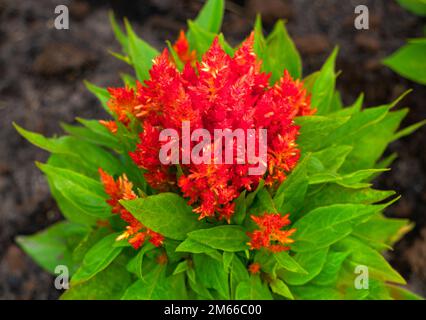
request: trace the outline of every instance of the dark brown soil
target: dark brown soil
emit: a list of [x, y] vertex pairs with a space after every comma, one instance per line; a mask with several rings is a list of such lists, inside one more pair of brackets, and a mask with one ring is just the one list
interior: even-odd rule
[[[73, 122], [76, 116], [91, 118], [102, 117], [103, 113], [96, 101], [84, 88], [82, 80], [87, 79], [101, 86], [120, 85], [119, 72], [129, 71], [126, 66], [108, 54], [107, 49], [119, 50], [109, 26], [107, 14], [112, 7], [118, 16], [127, 16], [142, 37], [158, 48], [164, 46], [164, 39], [174, 39], [179, 29], [184, 28], [186, 19], [194, 17], [203, 2], [198, 0], [90, 1], [41, 0], [35, 1], [13, 0], [0, 0], [0, 242], [0, 299], [55, 299], [60, 293], [54, 289], [52, 278], [33, 263], [14, 243], [14, 236], [21, 234], [30, 234], [47, 226], [60, 219], [60, 213], [51, 197], [46, 183], [34, 164], [35, 160], [42, 161], [46, 159], [46, 153], [24, 141], [12, 128], [12, 120], [29, 129], [48, 135], [61, 133], [59, 122]], [[405, 80], [380, 64], [380, 60], [401, 46], [406, 39], [422, 35], [424, 22], [401, 8], [391, 0], [346, 1], [338, 0], [237, 0], [228, 2], [223, 31], [234, 45], [249, 33], [256, 11], [262, 12], [267, 31], [278, 17], [288, 19], [288, 28], [302, 54], [305, 74], [318, 70], [335, 44], [340, 46], [337, 67], [344, 72], [339, 76], [338, 85], [346, 104], [351, 104], [361, 90], [365, 92], [367, 105], [372, 106], [388, 102], [409, 88], [415, 89], [400, 105], [410, 107], [411, 111], [403, 125], [409, 125], [425, 118], [426, 88]], [[426, 151], [426, 127], [414, 134], [392, 144], [389, 152], [398, 152], [399, 157], [392, 166], [392, 170], [377, 181], [377, 187], [397, 190], [403, 198], [386, 212], [391, 216], [409, 218], [417, 225], [396, 247], [389, 255], [390, 260], [408, 280], [411, 289], [421, 294], [426, 295]], [[57, 4], [67, 4], [70, 10], [70, 30], [57, 30], [53, 28], [54, 9]], [[359, 31], [354, 28], [354, 6], [365, 3], [370, 9], [370, 30]]]

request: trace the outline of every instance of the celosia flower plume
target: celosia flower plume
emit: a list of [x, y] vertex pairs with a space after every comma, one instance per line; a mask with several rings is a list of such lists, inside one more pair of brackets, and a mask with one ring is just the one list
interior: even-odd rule
[[[300, 156], [296, 143], [299, 127], [294, 124], [295, 116], [308, 115], [314, 112], [310, 107], [310, 98], [300, 82], [292, 79], [288, 72], [284, 71], [282, 78], [272, 86], [269, 83], [269, 75], [261, 71], [262, 62], [258, 60], [253, 50], [254, 38], [253, 34], [246, 39], [232, 57], [225, 53], [216, 37], [211, 47], [204, 55], [201, 61], [192, 66], [193, 57], [182, 34], [175, 45], [175, 49], [186, 63], [182, 72], [177, 69], [166, 48], [154, 61], [149, 79], [135, 88], [110, 89], [111, 99], [109, 103], [110, 108], [117, 116], [117, 120], [128, 126], [130, 113], [142, 123], [143, 131], [140, 135], [140, 142], [131, 156], [137, 165], [146, 170], [145, 177], [148, 183], [157, 191], [180, 190], [201, 218], [216, 216], [229, 222], [235, 210], [233, 201], [244, 189], [252, 191], [263, 177], [270, 188], [278, 186], [295, 166]], [[260, 129], [267, 129], [267, 173], [263, 175], [248, 175], [248, 170], [252, 165], [247, 161], [243, 164], [205, 164], [180, 164], [183, 173], [177, 178], [175, 165], [165, 165], [160, 162], [159, 152], [163, 142], [159, 142], [159, 135], [162, 129], [174, 129], [179, 131], [183, 121], [189, 121], [193, 130], [199, 128], [207, 129], [212, 135], [215, 129], [245, 130], [255, 129], [258, 134]], [[205, 148], [214, 148], [213, 138], [210, 145]], [[107, 128], [114, 129], [113, 125], [107, 123]], [[237, 152], [233, 152], [235, 161]]]
[[289, 238], [297, 229], [281, 230], [286, 226], [290, 225], [289, 214], [282, 216], [277, 213], [266, 213], [260, 216], [256, 216], [252, 215], [251, 218], [257, 225], [258, 229], [248, 234], [251, 239], [248, 244], [251, 249], [258, 249], [265, 248], [273, 252], [278, 252], [288, 250], [290, 249], [289, 245], [295, 241]]
[[120, 235], [116, 240], [128, 239], [128, 242], [136, 249], [140, 248], [146, 240], [148, 240], [157, 247], [162, 245], [164, 238], [163, 236], [145, 227], [128, 211], [118, 202], [121, 200], [131, 200], [137, 198], [136, 194], [132, 191], [133, 185], [127, 178], [125, 174], [116, 180], [101, 169], [99, 169], [101, 180], [104, 186], [105, 192], [111, 197], [106, 201], [112, 208], [112, 212], [120, 215], [121, 219], [125, 221], [128, 225], [125, 232]]

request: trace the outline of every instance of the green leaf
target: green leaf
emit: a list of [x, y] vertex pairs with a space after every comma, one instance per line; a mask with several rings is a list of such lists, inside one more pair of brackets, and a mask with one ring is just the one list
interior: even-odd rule
[[334, 136], [333, 132], [347, 122], [351, 117], [330, 116], [326, 117], [322, 116], [313, 116], [307, 116], [299, 117], [295, 119], [296, 124], [300, 126], [300, 134], [297, 140], [297, 143], [303, 152], [320, 150], [324, 145], [324, 140], [330, 136]]
[[249, 280], [249, 275], [248, 271], [246, 267], [237, 255], [232, 260], [230, 272], [230, 276], [231, 296], [234, 300], [235, 298], [236, 290], [239, 284], [242, 282]]
[[294, 300], [293, 294], [291, 292], [288, 286], [282, 281], [278, 279], [274, 279], [270, 284], [271, 289], [273, 292], [282, 296], [289, 299]]
[[342, 297], [340, 293], [336, 289], [328, 287], [317, 286], [309, 285], [303, 286], [297, 286], [291, 287], [292, 292], [293, 292], [296, 299], [305, 300], [340, 300]]
[[331, 102], [330, 110], [331, 112], [335, 112], [343, 109], [344, 107], [340, 92], [339, 91], [335, 91]]
[[127, 37], [123, 31], [121, 29], [117, 23], [115, 19], [114, 15], [112, 11], [110, 11], [109, 14], [110, 23], [111, 25], [116, 38], [118, 40], [122, 47], [123, 52], [127, 54], [128, 54], [129, 50], [129, 46], [128, 42], [129, 42]]
[[248, 249], [247, 243], [249, 239], [246, 234], [243, 228], [239, 226], [233, 225], [226, 225], [222, 226], [219, 226], [207, 229], [198, 230], [188, 233], [189, 238], [204, 244], [215, 249], [231, 252], [235, 252], [242, 251]]
[[194, 267], [197, 277], [203, 286], [207, 288], [214, 289], [216, 290], [222, 299], [229, 299], [229, 290], [228, 273], [224, 270], [222, 262], [220, 262], [203, 254], [198, 254], [193, 256]]
[[282, 252], [275, 253], [274, 256], [280, 266], [285, 269], [292, 272], [297, 273], [301, 273], [308, 274], [308, 272], [302, 267], [301, 267], [299, 263], [294, 259], [286, 252], [282, 251]]
[[326, 247], [338, 241], [351, 233], [354, 226], [364, 221], [382, 208], [382, 206], [352, 204], [337, 204], [326, 207], [321, 207], [313, 210], [297, 221], [293, 226], [298, 231], [293, 235], [295, 242], [292, 246], [292, 250], [299, 252], [304, 252]]
[[230, 45], [226, 42], [223, 35], [221, 33], [219, 36], [204, 29], [195, 23], [189, 20], [188, 22], [189, 30], [191, 36], [188, 40], [190, 44], [190, 47], [196, 50], [198, 57], [201, 58], [205, 52], [207, 52], [216, 37], [217, 37], [220, 45], [227, 54], [232, 56], [234, 51]]
[[399, 131], [393, 136], [392, 141], [394, 141], [411, 134], [417, 130], [422, 127], [426, 124], [426, 120], [423, 120], [405, 128]]
[[88, 281], [78, 284], [71, 283], [70, 288], [59, 298], [62, 300], [116, 300], [120, 298], [131, 282], [131, 275], [126, 270], [122, 262], [118, 259], [105, 269], [94, 276]]
[[[254, 51], [259, 60], [263, 61], [267, 59], [266, 54], [266, 41], [263, 35], [263, 30], [261, 18], [260, 14], [257, 14], [255, 23], [254, 28]], [[264, 64], [263, 67], [264, 69]]]
[[312, 280], [312, 283], [316, 285], [324, 285], [322, 286], [333, 285], [338, 280], [339, 272], [345, 259], [349, 256], [349, 252], [339, 252], [329, 251], [327, 258], [322, 271]]
[[394, 285], [390, 284], [386, 284], [387, 287], [392, 298], [396, 300], [424, 300], [423, 298], [401, 287]]
[[[373, 168], [384, 152], [388, 144], [392, 141], [394, 134], [403, 118], [404, 118], [408, 110], [404, 109], [393, 112], [388, 112], [392, 104], [368, 109], [358, 114], [355, 114], [350, 121], [341, 128], [336, 133], [335, 141], [344, 144], [349, 144], [354, 147], [342, 167], [341, 172], [351, 172], [363, 169]], [[327, 143], [331, 142], [330, 138]]]
[[111, 208], [106, 202], [107, 197], [101, 183], [78, 173], [68, 170], [44, 164], [38, 164], [39, 168], [46, 174], [57, 190], [68, 201], [75, 207], [87, 214], [99, 218], [107, 218], [111, 216]]
[[177, 246], [176, 251], [177, 252], [183, 252], [194, 253], [198, 254], [203, 253], [219, 261], [222, 261], [222, 256], [220, 255], [218, 251], [207, 245], [194, 240], [190, 238], [187, 238]]
[[368, 169], [360, 170], [344, 175], [337, 174], [332, 172], [325, 172], [313, 175], [309, 177], [309, 184], [312, 185], [316, 184], [334, 182], [345, 187], [352, 188], [361, 188], [368, 187], [372, 184], [365, 182], [374, 175], [381, 172], [387, 171], [390, 169], [384, 168], [382, 169]]
[[[64, 217], [68, 220], [75, 223], [90, 226], [96, 225], [98, 218], [94, 216], [88, 214], [84, 211], [74, 205], [72, 201], [70, 201], [64, 196], [62, 194], [55, 186], [54, 182], [52, 178], [47, 177], [47, 179], [50, 191]], [[55, 159], [57, 159], [58, 155], [51, 155], [48, 161], [48, 164], [53, 165], [55, 164]]]
[[254, 257], [254, 261], [258, 263], [259, 263], [260, 267], [263, 272], [269, 274], [267, 275], [273, 279], [277, 277], [276, 273], [278, 266], [277, 260], [274, 258], [274, 254], [268, 251], [263, 249], [264, 250], [259, 250], [255, 251]]
[[249, 280], [244, 281], [239, 283], [236, 289], [236, 300], [271, 300], [273, 299], [267, 285], [263, 283], [258, 275], [251, 275]]
[[167, 40], [166, 43], [169, 51], [178, 70], [181, 71], [183, 70], [184, 66], [184, 65], [179, 56], [173, 47], [173, 46], [170, 41]]
[[397, 0], [397, 1], [401, 6], [415, 14], [421, 16], [426, 16], [426, 0]]
[[[208, 0], [200, 11], [198, 15], [194, 21], [197, 25], [209, 32], [214, 33], [219, 33], [221, 28], [222, 22], [225, 6], [224, 0]], [[191, 37], [191, 34], [189, 33], [188, 37]]]
[[125, 86], [132, 88], [135, 88], [136, 86], [136, 81], [137, 81], [135, 77], [127, 73], [120, 73], [120, 77], [122, 80]]
[[111, 111], [107, 105], [108, 100], [110, 99], [110, 95], [107, 89], [103, 88], [100, 87], [93, 84], [86, 80], [85, 79], [84, 83], [86, 87], [90, 92], [96, 96], [101, 103], [102, 106], [106, 112], [112, 115]]
[[125, 201], [123, 200], [119, 202], [140, 221], [147, 227], [169, 238], [176, 240], [184, 240], [189, 232], [206, 227], [206, 224], [198, 220], [198, 216], [192, 212], [192, 208], [188, 205], [185, 200], [176, 194], [172, 193], [161, 193], [161, 194]]
[[400, 239], [406, 233], [411, 230], [413, 226], [409, 224], [409, 220], [403, 219], [398, 219], [386, 218], [382, 216], [375, 216], [366, 222], [361, 224], [354, 228], [353, 235], [372, 245], [375, 244], [381, 244], [383, 245], [378, 247], [388, 247], [392, 245]]
[[104, 238], [94, 245], [87, 253], [84, 258], [81, 266], [76, 272], [72, 278], [72, 284], [77, 284], [88, 280], [104, 269], [115, 260], [115, 258], [119, 255], [123, 248], [124, 247], [115, 247], [114, 244], [118, 235], [117, 233], [108, 236]]
[[317, 115], [324, 115], [330, 112], [332, 100], [334, 95], [334, 91], [335, 85], [336, 75], [334, 70], [335, 66], [335, 62], [337, 55], [339, 49], [335, 48], [330, 56], [325, 63], [321, 69], [319, 74], [313, 86], [312, 90], [311, 103], [312, 107], [317, 109]]
[[72, 252], [79, 242], [89, 230], [88, 228], [74, 223], [66, 222], [59, 222], [46, 229], [33, 235], [27, 236], [17, 236], [16, 241], [23, 250], [29, 255], [44, 269], [53, 274], [57, 265], [64, 265], [68, 267], [71, 274], [75, 271], [76, 266], [72, 257]]
[[337, 172], [344, 162], [348, 154], [352, 151], [353, 147], [345, 145], [334, 145], [316, 152], [312, 154], [309, 165], [309, 175], [311, 176], [316, 173], [326, 172], [337, 173]]
[[276, 205], [277, 210], [281, 213], [290, 213], [293, 221], [294, 214], [298, 212], [302, 205], [305, 198], [306, 192], [308, 188], [307, 168], [309, 161], [310, 156], [308, 154], [302, 161], [298, 163], [296, 167], [292, 172], [280, 186], [277, 191], [273, 199]]
[[328, 184], [310, 186], [309, 190], [306, 197], [310, 201], [305, 201], [303, 208], [300, 211], [302, 215], [307, 212], [319, 207], [324, 207], [335, 204], [343, 204], [347, 203], [360, 204], [370, 204], [379, 202], [395, 194], [395, 191], [382, 191], [369, 188], [358, 188], [360, 189], [347, 188], [337, 184], [331, 183], [327, 183]]
[[282, 269], [278, 270], [278, 276], [287, 283], [291, 285], [304, 285], [318, 275], [321, 271], [326, 261], [328, 249], [328, 247], [324, 248], [313, 251], [297, 253], [294, 257], [295, 261], [308, 273], [297, 273]]
[[136, 256], [131, 259], [127, 265], [127, 269], [128, 271], [133, 273], [139, 277], [137, 278], [143, 279], [143, 262], [145, 254], [149, 251], [153, 250], [155, 247], [153, 244], [149, 243], [145, 243], [141, 249], [139, 251]]
[[248, 193], [247, 197], [246, 198], [246, 208], [249, 209], [253, 203], [253, 202], [259, 191], [261, 191], [264, 187], [264, 180], [262, 179], [261, 178], [256, 189], [252, 192]]
[[181, 262], [180, 262], [175, 269], [173, 273], [173, 275], [180, 274], [178, 273], [186, 272], [189, 268], [188, 262], [189, 261], [185, 260]]
[[72, 257], [74, 261], [78, 262], [80, 265], [84, 258], [84, 257], [91, 248], [98, 242], [110, 233], [109, 229], [105, 227], [100, 227], [96, 228], [95, 228], [89, 232], [85, 235], [74, 249], [72, 253]]
[[298, 52], [285, 27], [283, 20], [279, 20], [275, 25], [272, 31], [266, 39], [266, 50], [264, 64], [264, 68], [267, 72], [271, 72], [271, 83], [274, 83], [282, 77], [284, 70], [287, 70], [294, 79], [300, 78], [302, 73], [302, 65], [299, 53]]
[[120, 150], [122, 149], [116, 136], [109, 131], [106, 127], [100, 124], [98, 120], [88, 120], [80, 118], [75, 119], [80, 123], [86, 128], [92, 132], [92, 134], [88, 134], [80, 137], [88, 140], [89, 142], [99, 144], [112, 149], [116, 150]]
[[15, 127], [18, 132], [31, 143], [49, 152], [59, 154], [66, 155], [72, 158], [72, 160], [79, 162], [81, 167], [86, 170], [96, 173], [101, 162], [105, 170], [112, 174], [121, 173], [122, 167], [118, 159], [104, 149], [100, 147], [73, 137], [68, 136], [57, 138], [47, 138], [40, 134], [28, 131], [14, 124]]
[[242, 224], [244, 221], [246, 217], [247, 209], [246, 194], [246, 190], [243, 190], [240, 194], [237, 199], [234, 200], [235, 204], [235, 209], [234, 214], [231, 219], [236, 224]]
[[190, 287], [192, 291], [196, 294], [198, 299], [207, 300], [214, 300], [214, 298], [210, 292], [200, 281], [198, 276], [193, 268], [189, 268], [187, 271], [188, 281]]
[[263, 188], [261, 189], [260, 189], [256, 196], [255, 200], [252, 207], [251, 206], [250, 212], [256, 214], [260, 214], [266, 212], [273, 213], [277, 213], [279, 212], [271, 195], [267, 189]]
[[173, 292], [170, 291], [169, 284], [165, 276], [165, 265], [157, 264], [155, 268], [152, 271], [145, 275], [144, 279], [140, 279], [133, 283], [125, 292], [122, 297], [122, 300], [155, 300], [170, 299], [170, 296]]
[[234, 257], [234, 253], [225, 251], [224, 253], [223, 251], [223, 256], [222, 261], [223, 259], [223, 265], [225, 272], [229, 272], [230, 268], [231, 268], [231, 264]]
[[351, 253], [347, 261], [352, 269], [353, 271], [357, 265], [364, 265], [368, 267], [370, 274], [384, 281], [388, 281], [400, 284], [405, 284], [405, 281], [398, 272], [393, 269], [381, 254], [366, 244], [350, 236], [334, 244], [334, 249], [342, 252], [349, 251]]
[[124, 19], [125, 25], [128, 38], [129, 50], [129, 56], [134, 67], [138, 80], [143, 81], [149, 78], [149, 71], [152, 65], [152, 61], [159, 53], [156, 49], [151, 46], [136, 35], [127, 19]]

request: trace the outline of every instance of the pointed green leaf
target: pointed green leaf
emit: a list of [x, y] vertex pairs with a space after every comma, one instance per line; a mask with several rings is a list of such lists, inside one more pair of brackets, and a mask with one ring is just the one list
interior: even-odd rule
[[90, 92], [96, 96], [101, 103], [102, 106], [107, 113], [112, 114], [112, 113], [108, 106], [107, 105], [108, 100], [110, 99], [110, 95], [107, 89], [99, 87], [93, 84], [86, 80], [85, 79], [84, 83], [86, 87]]
[[295, 213], [301, 208], [308, 188], [308, 181], [307, 172], [310, 155], [307, 155], [302, 161], [298, 163], [296, 167], [292, 172], [280, 186], [277, 191], [273, 199], [276, 205], [277, 210], [281, 213], [290, 213], [291, 218], [294, 222], [293, 218]]
[[277, 261], [281, 267], [289, 271], [296, 273], [301, 273], [308, 274], [308, 272], [299, 265], [299, 263], [286, 252], [282, 251], [282, 252], [275, 253], [274, 256]]
[[288, 286], [282, 281], [278, 279], [274, 279], [270, 284], [271, 289], [273, 292], [282, 296], [289, 299], [294, 300], [293, 294], [291, 292]]
[[205, 227], [207, 227], [205, 223], [198, 220], [198, 216], [192, 212], [192, 208], [188, 205], [185, 200], [178, 195], [173, 193], [161, 193], [161, 194], [126, 201], [122, 200], [120, 203], [138, 219], [145, 226], [169, 238], [177, 240], [184, 240], [189, 232]]
[[111, 216], [111, 208], [106, 202], [107, 197], [101, 183], [73, 171], [59, 168], [44, 164], [38, 164], [39, 168], [45, 173], [58, 191], [69, 201], [76, 207], [88, 214], [100, 218], [107, 218]]
[[125, 18], [125, 26], [128, 37], [129, 49], [129, 56], [134, 67], [138, 80], [142, 81], [149, 78], [149, 71], [152, 65], [152, 61], [159, 53], [156, 49], [151, 46], [136, 35], [131, 26], [129, 22]]
[[294, 256], [295, 261], [308, 273], [297, 273], [293, 272], [283, 269], [278, 270], [278, 276], [288, 284], [293, 285], [304, 285], [318, 275], [321, 271], [325, 263], [327, 257], [328, 247], [317, 250], [299, 253]]
[[295, 243], [291, 245], [293, 251], [300, 252], [304, 252], [326, 247], [338, 241], [351, 233], [354, 226], [361, 223], [380, 210], [381, 206], [352, 204], [336, 204], [326, 207], [322, 207], [315, 209], [304, 216], [296, 222], [293, 226], [297, 231], [294, 235]]
[[325, 263], [323, 269], [312, 281], [313, 284], [326, 286], [329, 285], [334, 285], [338, 278], [340, 270], [344, 261], [348, 256], [350, 252], [339, 252], [329, 251], [326, 262]]
[[336, 75], [334, 70], [335, 66], [335, 62], [337, 55], [339, 49], [335, 48], [332, 53], [323, 66], [313, 86], [312, 90], [311, 103], [312, 107], [317, 109], [317, 115], [325, 115], [331, 111], [331, 105], [334, 94]]
[[222, 226], [219, 226], [207, 229], [198, 230], [188, 233], [189, 238], [209, 246], [215, 249], [231, 252], [235, 252], [242, 251], [248, 249], [247, 243], [249, 239], [242, 227], [234, 225], [226, 225]]
[[251, 275], [249, 280], [240, 282], [236, 289], [236, 300], [272, 300], [272, 296], [269, 290], [267, 285], [263, 283], [258, 275]]
[[117, 260], [112, 263], [112, 264], [102, 271], [98, 273], [89, 280], [85, 282], [76, 284], [71, 283], [70, 288], [59, 298], [62, 300], [118, 300], [132, 281], [131, 276], [126, 270], [122, 262]]
[[266, 53], [264, 57], [264, 69], [268, 72], [272, 72], [271, 78], [271, 82], [274, 83], [283, 76], [283, 71], [287, 70], [294, 79], [300, 78], [302, 73], [302, 65], [299, 53], [298, 52], [286, 29], [284, 22], [280, 19], [275, 25], [273, 30], [267, 38], [266, 41]]
[[[224, 0], [207, 0], [203, 7], [194, 21], [197, 25], [209, 32], [214, 33], [219, 33], [221, 28], [222, 22], [225, 6]], [[189, 38], [192, 35], [188, 35]]]
[[119, 234], [115, 233], [108, 236], [104, 238], [97, 243], [88, 251], [83, 260], [82, 264], [73, 276], [71, 280], [74, 285], [88, 280], [106, 268], [110, 264], [115, 260], [120, 253], [124, 247], [114, 247], [115, 240]]
[[384, 281], [388, 281], [400, 284], [405, 284], [405, 281], [398, 272], [393, 269], [381, 254], [364, 243], [354, 238], [349, 236], [334, 245], [335, 250], [342, 251], [348, 251], [352, 253], [347, 260], [353, 271], [357, 265], [366, 265], [369, 270], [369, 274]]
[[404, 46], [383, 61], [384, 64], [389, 67], [394, 71], [404, 77], [421, 84], [426, 85], [426, 38], [423, 38], [410, 41]]
[[57, 265], [66, 265], [72, 274], [75, 270], [76, 266], [72, 257], [72, 252], [79, 242], [89, 230], [88, 228], [74, 223], [66, 222], [59, 222], [36, 234], [28, 236], [18, 236], [16, 240], [20, 247], [38, 263], [43, 268], [53, 274]]

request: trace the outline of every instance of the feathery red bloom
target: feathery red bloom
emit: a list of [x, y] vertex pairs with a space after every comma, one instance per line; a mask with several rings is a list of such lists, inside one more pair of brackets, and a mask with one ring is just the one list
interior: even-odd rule
[[283, 227], [288, 226], [291, 222], [289, 219], [289, 214], [282, 216], [278, 213], [264, 213], [262, 216], [256, 216], [252, 215], [251, 218], [257, 225], [259, 229], [249, 232], [248, 235], [251, 239], [249, 243], [250, 249], [257, 249], [266, 248], [273, 252], [278, 252], [288, 250], [291, 248], [287, 246], [295, 241], [289, 237], [297, 230], [293, 228], [288, 230], [281, 230]]
[[[130, 156], [138, 166], [147, 170], [145, 177], [151, 186], [160, 191], [175, 190], [179, 188], [201, 218], [216, 216], [229, 222], [234, 212], [234, 201], [244, 189], [251, 191], [256, 187], [260, 179], [264, 178], [268, 186], [275, 187], [281, 183], [296, 165], [300, 155], [295, 142], [300, 128], [293, 123], [296, 116], [312, 114], [314, 110], [310, 109], [310, 99], [301, 82], [293, 80], [286, 70], [283, 77], [271, 87], [268, 82], [269, 76], [261, 71], [261, 62], [257, 58], [253, 49], [255, 35], [251, 34], [231, 57], [222, 49], [216, 37], [211, 47], [194, 67], [188, 62], [180, 73], [170, 59], [167, 49], [155, 59], [150, 74], [150, 78], [133, 93], [137, 101], [123, 93], [116, 95], [110, 104], [115, 107], [123, 99], [123, 108], [133, 113], [136, 118], [143, 122], [144, 131], [140, 135], [140, 142]], [[159, 160], [159, 150], [164, 143], [158, 140], [161, 129], [174, 129], [180, 133], [183, 121], [190, 121], [191, 130], [202, 128], [207, 129], [213, 137], [215, 129], [242, 129], [246, 134], [248, 129], [255, 129], [258, 135], [261, 129], [267, 129], [267, 175], [248, 175], [248, 168], [256, 166], [251, 164], [180, 164], [183, 174], [177, 180], [175, 166], [162, 164]], [[181, 53], [187, 49], [184, 38], [180, 37]], [[205, 147], [214, 149], [213, 138], [210, 146]], [[198, 142], [192, 142], [191, 148]], [[237, 155], [234, 151], [234, 163]]]
[[[134, 90], [131, 88], [124, 87], [126, 88], [108, 88], [108, 91], [111, 97], [107, 104], [109, 109], [114, 113], [118, 121], [122, 123], [127, 126], [131, 120], [128, 115], [135, 114], [135, 108], [138, 104], [138, 100]], [[106, 121], [102, 120], [99, 122], [103, 125], [113, 133], [116, 133], [117, 129], [117, 124], [112, 121]]]
[[116, 180], [111, 176], [100, 168], [99, 169], [100, 176], [103, 184], [105, 192], [110, 196], [107, 202], [112, 208], [112, 212], [120, 215], [121, 219], [128, 223], [128, 225], [125, 232], [118, 237], [117, 240], [128, 239], [128, 242], [136, 249], [140, 248], [147, 239], [156, 246], [161, 246], [164, 240], [163, 236], [145, 227], [128, 211], [118, 202], [121, 200], [131, 200], [137, 198], [136, 194], [132, 191], [133, 185], [127, 178], [125, 174], [124, 174]]
[[248, 269], [250, 273], [250, 274], [255, 275], [253, 274], [257, 274], [259, 273], [261, 269], [261, 265], [257, 262], [253, 262], [255, 263], [250, 264]]
[[185, 64], [188, 63], [192, 64], [195, 63], [196, 59], [196, 54], [195, 50], [190, 50], [188, 41], [186, 37], [185, 33], [182, 29], [179, 34], [179, 36], [175, 43], [174, 42], [173, 48], [181, 61]]

